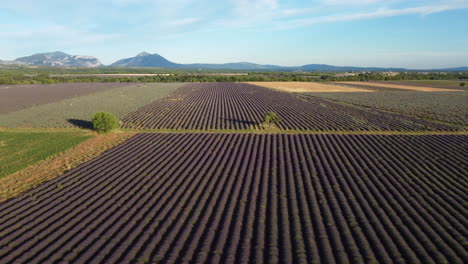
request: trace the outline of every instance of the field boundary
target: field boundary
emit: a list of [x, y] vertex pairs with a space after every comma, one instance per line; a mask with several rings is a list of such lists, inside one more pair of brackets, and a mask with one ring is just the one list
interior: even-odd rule
[[312, 134], [323, 135], [327, 134], [350, 135], [468, 135], [468, 131], [319, 131], [297, 130], [185, 130], [155, 129], [122, 129], [121, 132], [140, 133], [160, 133], [164, 134], [171, 133], [183, 133], [206, 134], [218, 133], [221, 134], [286, 134]]
[[[190, 129], [140, 129], [122, 128], [115, 131], [113, 134], [127, 134], [150, 133], [160, 133], [164, 134], [171, 133], [184, 133], [207, 134], [217, 133], [224, 134], [233, 134], [237, 133], [242, 134], [329, 134], [352, 135], [468, 135], [468, 131], [380, 131], [376, 130], [372, 131], [351, 131], [347, 130], [339, 131], [340, 130], [332, 131], [308, 130], [291, 130], [269, 129], [260, 130], [252, 129], [235, 130], [219, 129], [202, 130]], [[0, 128], [0, 132], [36, 133], [45, 132], [72, 132], [83, 131], [83, 129], [73, 128], [56, 128], [58, 129], [50, 128]], [[88, 130], [90, 134], [96, 134], [95, 132]]]
[[91, 160], [100, 155], [104, 152], [122, 143], [126, 140], [134, 135], [133, 133], [115, 133], [113, 134], [97, 135], [65, 151], [33, 164], [23, 169], [0, 179], [0, 202], [17, 196], [48, 181], [53, 179], [78, 166], [86, 162]]

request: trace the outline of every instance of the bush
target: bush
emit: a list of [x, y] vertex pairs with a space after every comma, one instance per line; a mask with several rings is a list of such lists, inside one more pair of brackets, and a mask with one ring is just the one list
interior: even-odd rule
[[277, 115], [275, 112], [268, 112], [266, 113], [265, 114], [263, 124], [266, 125], [270, 126], [271, 124], [276, 122], [280, 122], [281, 120]]
[[464, 87], [465, 86], [465, 82], [461, 82], [460, 85], [460, 87]]
[[95, 130], [99, 133], [105, 133], [110, 131], [119, 127], [119, 122], [117, 118], [114, 114], [106, 112], [97, 112], [93, 115], [92, 120], [93, 126]]

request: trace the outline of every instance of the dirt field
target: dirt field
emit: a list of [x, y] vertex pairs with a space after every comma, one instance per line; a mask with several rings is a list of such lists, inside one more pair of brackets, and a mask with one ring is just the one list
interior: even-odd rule
[[0, 113], [6, 113], [24, 109], [34, 105], [40, 105], [59, 101], [63, 99], [86, 95], [96, 92], [108, 90], [119, 87], [133, 85], [128, 83], [66, 83], [64, 84], [49, 84], [13, 85], [0, 85]]
[[354, 85], [359, 85], [373, 87], [381, 87], [397, 89], [411, 90], [415, 91], [430, 92], [448, 92], [452, 91], [456, 92], [461, 90], [457, 89], [449, 89], [443, 88], [425, 87], [420, 86], [400, 85], [381, 82], [377, 83], [373, 82], [335, 82], [335, 84], [340, 84], [345, 85], [349, 84]]
[[256, 85], [288, 92], [296, 92], [300, 93], [305, 92], [373, 92], [372, 90], [368, 89], [337, 85], [319, 83], [315, 82], [247, 82], [247, 83]]

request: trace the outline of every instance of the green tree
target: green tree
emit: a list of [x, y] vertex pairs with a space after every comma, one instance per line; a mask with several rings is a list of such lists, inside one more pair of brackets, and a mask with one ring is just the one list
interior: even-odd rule
[[264, 117], [263, 124], [266, 125], [271, 126], [271, 124], [280, 122], [281, 120], [278, 115], [274, 112], [266, 112]]
[[459, 85], [461, 86], [459, 87], [464, 87], [465, 86], [465, 82], [461, 82]]
[[119, 122], [117, 118], [114, 114], [106, 112], [97, 112], [93, 115], [92, 120], [93, 126], [95, 130], [99, 133], [105, 133], [110, 132], [110, 131], [119, 127]]

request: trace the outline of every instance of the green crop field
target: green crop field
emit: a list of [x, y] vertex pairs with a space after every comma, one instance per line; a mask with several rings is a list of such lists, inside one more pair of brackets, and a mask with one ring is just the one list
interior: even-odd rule
[[11, 128], [24, 127], [28, 127], [39, 128], [44, 127], [49, 128], [82, 127], [89, 128], [91, 118], [94, 113], [98, 111], [112, 112], [120, 118], [126, 114], [135, 110], [153, 101], [166, 96], [179, 87], [183, 85], [182, 83], [153, 83], [149, 84], [141, 84], [116, 88], [107, 91], [94, 93], [89, 95], [71, 98], [52, 103], [34, 106], [29, 108], [5, 114], [0, 114], [0, 127], [7, 127]]
[[91, 136], [87, 135], [81, 131], [75, 132], [0, 132], [0, 178], [2, 178], [37, 162], [57, 154], [90, 138]]

